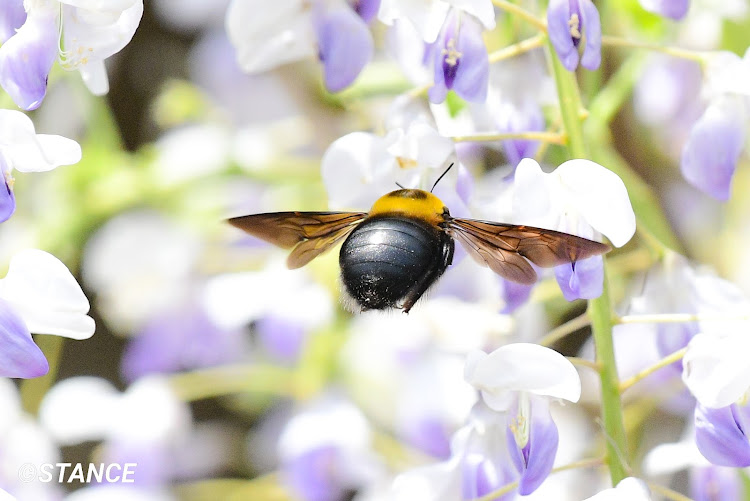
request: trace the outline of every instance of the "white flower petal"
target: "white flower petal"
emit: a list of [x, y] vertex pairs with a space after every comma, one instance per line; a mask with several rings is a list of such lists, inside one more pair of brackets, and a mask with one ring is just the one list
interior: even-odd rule
[[333, 447], [343, 450], [350, 450], [364, 452], [368, 451], [371, 443], [371, 432], [369, 424], [360, 410], [348, 402], [325, 396], [323, 399], [315, 402], [301, 412], [292, 417], [285, 427], [279, 439], [278, 446], [279, 454], [282, 460], [295, 458], [319, 447]]
[[484, 357], [477, 353], [470, 354], [467, 358], [467, 364], [465, 372], [465, 380], [482, 391], [486, 404], [496, 410], [501, 411], [506, 408], [499, 408], [498, 404], [506, 404], [508, 392], [524, 391], [535, 394], [564, 399], [575, 402], [580, 398], [581, 388], [580, 378], [574, 366], [563, 356], [554, 350], [530, 343], [517, 343], [503, 346]]
[[35, 137], [35, 129], [33, 123], [29, 117], [20, 111], [14, 110], [0, 109], [0, 149], [4, 149], [15, 144], [19, 144], [33, 142]]
[[392, 489], [387, 499], [398, 501], [427, 500], [432, 501], [452, 501], [461, 498], [461, 474], [459, 462], [460, 456], [456, 456], [450, 460], [409, 470], [395, 477], [392, 485]]
[[514, 222], [543, 228], [554, 229], [560, 216], [559, 212], [556, 208], [554, 198], [555, 194], [549, 185], [549, 175], [543, 172], [540, 166], [534, 159], [524, 158], [519, 163], [515, 172], [512, 197], [512, 210], [514, 217]]
[[442, 0], [382, 0], [379, 8], [378, 17], [380, 21], [388, 25], [393, 25], [396, 20], [405, 20], [411, 23], [420, 34], [423, 40], [429, 44], [435, 41], [446, 18], [450, 5]]
[[643, 469], [648, 475], [653, 476], [676, 473], [681, 470], [694, 466], [709, 466], [710, 464], [700, 453], [692, 437], [688, 440], [674, 443], [661, 444], [649, 451], [644, 460]]
[[453, 6], [471, 14], [477, 18], [483, 25], [485, 29], [490, 30], [494, 29], [496, 25], [496, 20], [495, 11], [491, 0], [447, 0]]
[[113, 12], [111, 11], [121, 12], [135, 5], [140, 0], [58, 0], [63, 4], [92, 11]]
[[330, 209], [340, 209], [344, 208], [366, 210], [381, 196], [395, 189], [396, 173], [397, 168], [395, 159], [386, 151], [384, 139], [371, 133], [355, 132], [346, 135], [333, 142], [326, 151], [321, 162], [321, 173], [328, 195]]
[[178, 398], [165, 378], [158, 376], [148, 376], [138, 380], [120, 397], [115, 406], [115, 412], [109, 424], [109, 437], [118, 440], [131, 441], [142, 444], [146, 443], [159, 444], [170, 443], [185, 437], [191, 426], [191, 415], [188, 406]]
[[317, 39], [313, 30], [312, 9], [302, 0], [277, 0], [270, 2], [263, 0], [234, 0], [227, 9], [226, 20], [226, 27], [230, 40], [237, 50], [237, 60], [243, 70], [250, 73], [262, 72], [289, 62], [315, 56]]
[[650, 493], [646, 485], [643, 481], [633, 477], [627, 477], [618, 483], [616, 487], [605, 490], [585, 500], [586, 501], [651, 501]]
[[103, 61], [90, 61], [88, 64], [79, 66], [78, 68], [84, 83], [92, 94], [99, 96], [107, 94], [109, 90], [109, 82], [106, 67]]
[[54, 135], [37, 135], [33, 124], [29, 117], [22, 113], [14, 110], [0, 110], [0, 149], [12, 167], [22, 172], [47, 171], [61, 165], [70, 165], [80, 161], [81, 155], [80, 146], [73, 140]]
[[65, 45], [63, 56], [64, 65], [69, 68], [86, 67], [89, 63], [100, 62], [118, 52], [130, 42], [140, 22], [143, 12], [143, 0], [120, 0], [116, 2], [68, 0], [65, 3], [81, 5], [77, 6], [70, 5], [63, 8], [63, 33]]
[[93, 335], [95, 327], [93, 319], [86, 315], [89, 309], [89, 302], [75, 279], [65, 265], [54, 256], [40, 250], [30, 249], [18, 253], [12, 258], [6, 277], [0, 281], [0, 296], [11, 303], [32, 333], [47, 334], [54, 334], [75, 339], [86, 339]]
[[629, 241], [635, 232], [635, 216], [624, 184], [620, 178], [611, 171], [592, 161], [583, 159], [569, 160], [562, 164], [555, 170], [554, 175], [558, 176], [561, 185], [566, 192], [566, 199], [594, 229], [605, 235], [616, 247], [620, 247]]
[[45, 166], [40, 163], [36, 169], [31, 165], [14, 164], [14, 167], [21, 172], [50, 170], [60, 165], [70, 165], [78, 163], [81, 160], [82, 154], [80, 145], [76, 141], [57, 135], [38, 134], [36, 137], [43, 158], [51, 162]]
[[719, 408], [727, 406], [739, 400], [750, 387], [750, 366], [747, 362], [747, 354], [750, 350], [750, 336], [744, 331], [725, 337], [721, 337], [704, 334], [699, 334], [693, 337], [688, 346], [688, 350], [683, 359], [683, 369], [682, 378], [690, 391], [702, 405], [712, 408]]
[[53, 386], [45, 396], [40, 406], [39, 415], [41, 423], [60, 444], [68, 445], [90, 440], [100, 440], [105, 437], [116, 408], [116, 403], [120, 396], [118, 391], [106, 380], [94, 377], [74, 377], [63, 381]]

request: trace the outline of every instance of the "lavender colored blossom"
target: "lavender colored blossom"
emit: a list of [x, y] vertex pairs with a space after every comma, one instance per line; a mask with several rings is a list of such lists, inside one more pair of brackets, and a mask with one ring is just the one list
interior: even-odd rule
[[[520, 413], [518, 407], [510, 415], [517, 416], [509, 425], [506, 431], [510, 455], [513, 464], [520, 475], [519, 484], [519, 495], [528, 495], [535, 491], [547, 477], [552, 470], [559, 442], [559, 436], [557, 428], [550, 413], [548, 403], [545, 399], [531, 397], [529, 404], [528, 414]], [[524, 428], [528, 429], [525, 443], [518, 442]]]
[[729, 100], [712, 104], [694, 126], [682, 151], [681, 170], [686, 180], [696, 188], [719, 200], [725, 201], [729, 199], [731, 191], [731, 184], [738, 160], [744, 146], [745, 136], [745, 128], [740, 105]]
[[565, 299], [569, 301], [581, 298], [584, 299], [593, 299], [599, 297], [602, 293], [604, 276], [602, 256], [595, 256], [574, 263], [562, 265], [555, 267], [555, 272], [556, 278]]
[[23, 4], [23, 0], [4, 0], [0, 4], [0, 44], [4, 43], [17, 32], [15, 31], [22, 26], [26, 20], [26, 12]]
[[[498, 131], [508, 133], [534, 131], [540, 132], [545, 130], [544, 114], [539, 104], [530, 100], [526, 100], [520, 106], [511, 102], [503, 103], [498, 121]], [[514, 167], [524, 158], [533, 158], [540, 145], [539, 141], [519, 139], [503, 141], [503, 147], [508, 163]]]
[[501, 311], [501, 313], [508, 314], [512, 313], [521, 306], [525, 304], [528, 300], [534, 287], [534, 284], [530, 285], [522, 284], [504, 279], [500, 279], [502, 283], [502, 295], [505, 302], [505, 305]]
[[[46, 94], [47, 78], [54, 61], [60, 57], [62, 67], [69, 70], [77, 69], [89, 90], [96, 95], [103, 95], [110, 89], [103, 60], [120, 50], [130, 41], [140, 21], [143, 11], [142, 0], [119, 2], [85, 2], [85, 7], [73, 0], [26, 1], [27, 17], [23, 24], [0, 48], [0, 84], [19, 107], [25, 110], [37, 109]], [[13, 24], [20, 22], [20, 17], [14, 14]]]
[[342, 460], [339, 456], [339, 451], [333, 446], [321, 446], [294, 457], [284, 464], [286, 478], [293, 490], [300, 495], [300, 498], [306, 501], [318, 501], [341, 500], [345, 499], [345, 491], [338, 480], [336, 473], [336, 464]]
[[676, 20], [680, 20], [687, 14], [690, 5], [689, 0], [640, 0], [640, 4], [645, 10]]
[[122, 370], [127, 380], [132, 381], [148, 374], [177, 372], [181, 370], [195, 369], [214, 366], [238, 361], [243, 351], [242, 332], [232, 329], [223, 329], [215, 325], [202, 310], [192, 307], [166, 313], [148, 323], [141, 333], [131, 341], [125, 351], [122, 361]]
[[16, 207], [15, 196], [12, 187], [13, 182], [6, 162], [4, 157], [0, 152], [0, 176], [2, 176], [3, 185], [0, 185], [0, 223], [9, 219], [14, 212]]
[[378, 13], [380, 6], [381, 0], [350, 0], [350, 3], [355, 11], [364, 21], [369, 23]]
[[414, 447], [429, 454], [432, 457], [444, 459], [450, 456], [450, 432], [446, 423], [435, 416], [425, 416], [420, 419], [414, 419], [408, 422], [402, 431], [405, 436], [405, 440]]
[[487, 50], [482, 38], [482, 28], [478, 21], [467, 14], [460, 16], [457, 11], [453, 11], [446, 19], [442, 31], [435, 44], [431, 46], [432, 56], [434, 67], [434, 83], [428, 92], [431, 103], [440, 103], [445, 100], [448, 90], [453, 90], [463, 99], [473, 102], [482, 102], [486, 100], [489, 75], [489, 64]]
[[730, 501], [742, 499], [743, 488], [740, 473], [735, 469], [716, 466], [692, 467], [690, 473], [690, 498], [694, 501]]
[[346, 499], [347, 492], [354, 489], [372, 479], [378, 468], [370, 449], [371, 433], [369, 425], [361, 411], [351, 404], [334, 397], [324, 397], [312, 403], [288, 421], [278, 441], [278, 450], [281, 466], [281, 476], [289, 485], [298, 498], [307, 501], [336, 501]]
[[6, 300], [0, 299], [0, 351], [0, 377], [31, 378], [42, 376], [49, 371], [49, 366], [44, 355], [34, 342], [28, 329], [22, 318]]
[[[495, 491], [512, 482], [515, 476], [507, 465], [491, 454], [484, 454], [474, 452], [464, 455], [461, 465], [461, 487], [462, 499], [467, 500], [476, 499]], [[495, 499], [502, 501], [510, 501], [516, 498], [516, 494], [512, 491]]]
[[547, 12], [548, 33], [553, 46], [564, 67], [570, 71], [574, 71], [579, 63], [579, 47], [581, 40], [585, 38], [585, 46], [580, 62], [583, 67], [593, 71], [599, 67], [601, 59], [601, 29], [599, 12], [591, 0], [550, 0]]
[[320, 59], [323, 64], [325, 85], [330, 92], [337, 92], [347, 87], [352, 83], [372, 57], [373, 49], [373, 41], [366, 23], [354, 11], [347, 7], [340, 7], [325, 13], [322, 18], [316, 24]]
[[736, 404], [720, 408], [711, 408], [698, 404], [695, 410], [695, 417], [696, 443], [702, 455], [712, 463], [720, 466], [743, 467], [750, 466], [750, 441], [745, 431], [750, 423], [750, 410], [747, 406]]
[[52, 66], [57, 57], [58, 51], [58, 34], [57, 17], [54, 10], [35, 10], [30, 12], [27, 21], [18, 31], [0, 47], [0, 84], [19, 107], [25, 110], [32, 110], [38, 108], [46, 95], [47, 79]]
[[291, 320], [284, 316], [273, 314], [269, 314], [261, 318], [256, 321], [254, 327], [262, 344], [271, 355], [282, 360], [291, 362], [296, 360], [302, 351], [306, 337], [309, 328], [303, 322]]

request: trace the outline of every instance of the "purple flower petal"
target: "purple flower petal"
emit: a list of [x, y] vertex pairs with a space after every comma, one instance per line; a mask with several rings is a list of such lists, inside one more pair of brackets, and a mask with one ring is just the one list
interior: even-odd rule
[[[461, 163], [458, 164], [458, 173], [456, 185], [456, 191], [462, 201], [466, 204], [468, 204], [474, 189], [474, 179], [470, 171]], [[459, 143], [455, 146], [464, 145], [468, 143]]]
[[[109, 464], [119, 464], [132, 463], [138, 466], [133, 470], [133, 474], [128, 476], [128, 480], [132, 480], [132, 484], [144, 489], [162, 487], [175, 475], [174, 454], [163, 442], [156, 440], [129, 440], [122, 437], [109, 441], [104, 445], [102, 453], [102, 460]], [[107, 484], [106, 479], [102, 483]]]
[[8, 184], [7, 174], [8, 170], [3, 154], [0, 152], [0, 174], [3, 182], [0, 186], [0, 223], [9, 219], [14, 212], [16, 207], [15, 196], [13, 190]]
[[742, 499], [743, 488], [739, 472], [735, 469], [716, 466], [709, 466], [705, 467], [696, 467], [691, 469], [690, 474], [690, 498], [694, 501], [732, 501]]
[[536, 284], [527, 285], [507, 280], [501, 279], [503, 286], [502, 295], [505, 301], [505, 306], [500, 312], [504, 314], [509, 314], [513, 312], [518, 308], [527, 302], [533, 289]]
[[[504, 486], [513, 480], [511, 472], [507, 471], [500, 467], [495, 461], [480, 454], [475, 453], [471, 453], [466, 455], [461, 464], [462, 499], [467, 500], [475, 499], [483, 496]], [[502, 501], [509, 501], [516, 498], [516, 493], [512, 491], [496, 499]]]
[[306, 327], [299, 322], [294, 322], [284, 317], [268, 315], [258, 320], [255, 324], [255, 329], [259, 336], [260, 341], [271, 354], [276, 357], [286, 361], [295, 361], [301, 352], [305, 341]]
[[243, 340], [239, 331], [220, 329], [199, 309], [187, 309], [167, 313], [149, 322], [141, 333], [128, 344], [122, 359], [122, 371], [126, 380], [131, 381], [148, 374], [177, 372], [181, 370], [210, 367], [238, 361], [243, 353]]
[[373, 40], [366, 23], [354, 11], [347, 7], [341, 7], [332, 10], [324, 15], [316, 24], [319, 47], [319, 58], [323, 62], [325, 85], [330, 92], [338, 92], [351, 84], [370, 60], [373, 53]]
[[0, 377], [23, 378], [33, 378], [45, 375], [49, 370], [48, 363], [43, 353], [34, 342], [24, 322], [7, 301], [0, 299]]
[[283, 469], [285, 477], [294, 491], [305, 501], [327, 501], [340, 499], [343, 493], [337, 477], [339, 457], [338, 449], [333, 446], [326, 446], [312, 449], [294, 457], [283, 465]]
[[689, 9], [689, 0], [640, 0], [641, 5], [645, 10], [677, 20], [682, 19], [687, 13]]
[[446, 20], [441, 35], [431, 49], [434, 62], [434, 83], [428, 93], [431, 102], [436, 103], [444, 102], [448, 90], [453, 90], [463, 99], [473, 102], [485, 102], [487, 93], [489, 73], [489, 63], [487, 50], [482, 38], [482, 28], [480, 24], [468, 15], [463, 16], [458, 27], [455, 10]]
[[[667, 356], [687, 346], [694, 335], [698, 333], [699, 328], [697, 323], [683, 323], [679, 324], [659, 324], [657, 327], [656, 342], [658, 351], [661, 356]], [[682, 359], [670, 364], [669, 369], [675, 374], [681, 374], [683, 369]], [[674, 313], [696, 313], [694, 312], [682, 312], [674, 311]]]
[[19, 107], [25, 110], [32, 110], [37, 108], [45, 97], [49, 72], [58, 54], [58, 43], [59, 33], [55, 11], [49, 12], [44, 9], [39, 12], [32, 11], [26, 22], [13, 37], [0, 47], [0, 84]]
[[[545, 122], [543, 112], [538, 103], [530, 101], [526, 101], [523, 106], [519, 106], [509, 103], [502, 107], [503, 111], [502, 117], [498, 117], [498, 127], [500, 131], [509, 133], [527, 131], [545, 131]], [[503, 148], [509, 164], [515, 167], [524, 158], [533, 158], [540, 145], [539, 141], [527, 140], [507, 140], [503, 142]]]
[[377, 14], [380, 6], [381, 0], [353, 0], [352, 7], [356, 12], [365, 22], [369, 23]]
[[586, 68], [592, 70], [599, 68], [601, 57], [601, 29], [599, 13], [594, 4], [589, 0], [550, 0], [547, 12], [548, 32], [550, 40], [564, 67], [570, 71], [575, 71], [579, 61], [578, 47], [581, 40], [585, 37], [585, 48], [581, 64]]
[[740, 115], [741, 103], [722, 102], [710, 106], [692, 128], [687, 142], [683, 148], [681, 160], [681, 170], [686, 180], [693, 186], [716, 199], [724, 201], [729, 199], [731, 184], [738, 160], [744, 146], [745, 132], [743, 121]]
[[569, 264], [561, 265], [554, 268], [557, 281], [566, 300], [571, 301], [578, 299], [593, 299], [598, 297], [602, 294], [604, 273], [603, 270], [603, 261], [601, 256], [596, 256]]
[[585, 37], [585, 48], [580, 62], [583, 67], [590, 70], [596, 70], [600, 66], [601, 58], [601, 25], [599, 12], [594, 4], [589, 0], [580, 0], [581, 23], [580, 25]]
[[26, 20], [26, 13], [23, 4], [23, 0], [3, 0], [0, 4], [0, 44], [4, 43], [14, 35], [19, 28], [23, 25]]
[[716, 409], [709, 408], [701, 405], [696, 406], [694, 418], [696, 434], [696, 443], [701, 453], [707, 460], [716, 465], [723, 466], [743, 467], [750, 466], [750, 444], [744, 430], [739, 425], [736, 404], [730, 406]]
[[435, 458], [447, 459], [450, 455], [450, 432], [448, 426], [441, 420], [433, 416], [424, 416], [420, 419], [409, 419], [402, 432], [406, 441], [411, 445]]
[[571, 34], [569, 23], [571, 16], [571, 2], [568, 0], [550, 0], [547, 11], [548, 34], [551, 42], [564, 67], [569, 71], [574, 71], [578, 65], [579, 57], [577, 47]]
[[531, 397], [530, 403], [529, 428], [529, 434], [528, 443], [522, 448], [518, 448], [513, 432], [509, 426], [507, 431], [510, 456], [520, 476], [518, 493], [523, 496], [533, 493], [543, 482], [552, 470], [558, 446], [559, 436], [557, 428], [550, 413], [547, 399]]

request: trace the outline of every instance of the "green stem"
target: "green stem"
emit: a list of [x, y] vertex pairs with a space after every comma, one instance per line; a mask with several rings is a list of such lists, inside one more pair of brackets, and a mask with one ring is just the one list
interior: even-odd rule
[[587, 158], [586, 148], [581, 120], [581, 114], [582, 108], [578, 86], [575, 78], [575, 74], [568, 71], [562, 66], [551, 43], [548, 38], [547, 44], [552, 64], [555, 81], [558, 92], [562, 122], [567, 136], [567, 146], [572, 158]]
[[628, 476], [626, 466], [624, 462], [624, 455], [626, 451], [626, 438], [619, 382], [614, 355], [614, 348], [612, 334], [612, 309], [609, 296], [608, 283], [605, 269], [605, 275], [602, 295], [598, 298], [589, 301], [588, 312], [592, 322], [592, 329], [595, 343], [596, 359], [600, 368], [599, 372], [601, 385], [602, 411], [604, 430], [608, 437], [606, 441], [607, 447], [607, 458], [612, 484], [615, 485]]
[[[613, 310], [610, 302], [605, 260], [603, 291], [600, 297], [589, 301], [588, 314], [591, 321], [601, 385], [602, 403], [602, 412], [604, 431], [607, 435], [607, 460], [609, 467], [611, 480], [614, 485], [627, 476], [627, 470], [622, 456], [626, 448], [626, 437], [623, 419], [623, 412], [613, 346], [612, 331]], [[568, 149], [572, 158], [587, 158], [587, 151], [580, 112], [582, 108], [575, 74], [567, 71], [556, 56], [554, 49], [548, 40], [548, 47], [559, 98], [562, 119], [568, 139]]]
[[44, 354], [48, 361], [49, 365], [49, 371], [45, 376], [37, 378], [24, 380], [21, 384], [20, 390], [23, 407], [25, 411], [33, 415], [37, 413], [42, 400], [44, 396], [52, 385], [56, 380], [60, 361], [63, 349], [64, 338], [56, 335], [36, 335], [35, 341]]
[[296, 388], [292, 372], [287, 369], [273, 366], [251, 365], [245, 366], [225, 366], [176, 374], [170, 377], [170, 384], [181, 400], [186, 401], [194, 401], [233, 394], [250, 392], [282, 396], [294, 396]]

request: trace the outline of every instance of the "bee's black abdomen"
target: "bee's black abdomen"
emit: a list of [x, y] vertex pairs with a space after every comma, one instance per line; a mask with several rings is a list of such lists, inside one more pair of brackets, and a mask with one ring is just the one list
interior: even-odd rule
[[340, 262], [343, 284], [347, 292], [364, 310], [403, 307], [407, 312], [414, 303], [445, 270], [452, 260], [454, 244], [452, 238], [440, 229], [420, 220], [397, 216], [383, 216], [369, 219], [360, 224], [345, 241], [340, 252]]

